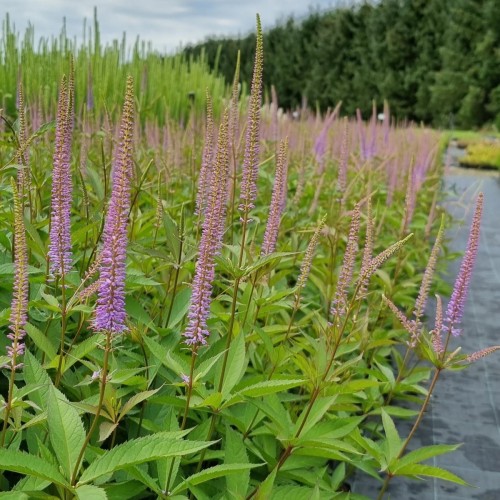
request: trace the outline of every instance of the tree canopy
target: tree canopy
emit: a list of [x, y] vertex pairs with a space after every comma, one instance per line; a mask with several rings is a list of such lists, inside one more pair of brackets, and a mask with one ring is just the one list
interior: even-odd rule
[[[382, 108], [384, 99], [390, 103], [392, 114], [398, 118], [420, 121], [437, 126], [475, 128], [494, 121], [500, 127], [500, 30], [500, 0], [382, 0], [376, 3], [364, 2], [326, 11], [311, 11], [308, 16], [300, 20], [290, 17], [281, 21], [265, 33], [265, 53], [264, 82], [268, 90], [274, 84], [281, 108], [296, 109], [306, 98], [309, 105], [324, 110], [343, 100], [343, 111], [352, 115], [359, 107], [363, 114], [370, 114], [373, 100]], [[195, 55], [204, 52], [211, 66], [223, 74], [229, 83], [232, 79], [238, 49], [244, 63], [241, 69], [242, 81], [250, 81], [255, 34], [237, 38], [210, 38], [200, 44], [186, 47], [186, 52]]]

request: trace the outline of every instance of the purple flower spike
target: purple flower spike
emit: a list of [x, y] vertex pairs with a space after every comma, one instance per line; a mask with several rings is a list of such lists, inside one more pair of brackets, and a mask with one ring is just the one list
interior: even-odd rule
[[212, 100], [207, 89], [206, 94], [206, 121], [205, 138], [203, 150], [202, 159], [198, 182], [198, 191], [196, 201], [195, 215], [200, 215], [205, 207], [210, 181], [210, 168], [213, 156], [214, 136], [214, 129]]
[[276, 161], [276, 171], [274, 184], [268, 219], [265, 232], [261, 253], [263, 256], [274, 252], [278, 235], [281, 217], [285, 207], [287, 182], [287, 170], [288, 138], [280, 142], [279, 149]]
[[229, 141], [228, 134], [229, 114], [226, 109], [219, 130], [217, 150], [210, 177], [210, 186], [205, 210], [198, 256], [192, 287], [192, 293], [190, 306], [188, 314], [188, 324], [184, 333], [185, 343], [195, 348], [206, 343], [209, 332], [206, 324], [210, 311], [212, 285], [215, 275], [215, 256], [221, 251], [227, 200], [227, 178], [229, 170]]
[[7, 336], [12, 342], [10, 346], [6, 347], [8, 357], [10, 358], [10, 366], [12, 370], [22, 367], [22, 363], [18, 363], [18, 357], [24, 354], [25, 347], [23, 341], [25, 334], [24, 327], [28, 318], [28, 255], [23, 214], [23, 204], [19, 195], [14, 181], [12, 179], [12, 188], [14, 195], [14, 271], [13, 297], [11, 304], [10, 324], [9, 327], [11, 331]]
[[334, 298], [331, 305], [330, 313], [333, 317], [337, 317], [345, 315], [348, 307], [347, 292], [352, 280], [355, 261], [358, 244], [360, 221], [360, 206], [358, 202], [353, 210], [349, 233], [342, 266], [338, 279]]
[[50, 239], [48, 254], [50, 265], [50, 272], [52, 276], [62, 276], [70, 271], [72, 264], [71, 237], [70, 232], [70, 218], [72, 195], [72, 185], [70, 161], [71, 157], [71, 141], [73, 118], [73, 80], [70, 76], [69, 87], [64, 75], [61, 82], [58, 102], [55, 147], [53, 161]]
[[461, 331], [458, 327], [462, 319], [469, 286], [477, 254], [480, 232], [480, 225], [484, 198], [481, 192], [477, 199], [473, 220], [471, 225], [467, 247], [465, 254], [463, 258], [460, 270], [455, 282], [451, 298], [448, 304], [446, 315], [446, 325], [445, 330], [455, 336], [460, 335]]
[[242, 170], [242, 177], [239, 210], [247, 214], [254, 206], [253, 202], [255, 201], [257, 194], [257, 186], [258, 168], [260, 148], [260, 135], [262, 88], [263, 60], [263, 38], [261, 24], [259, 16], [257, 16], [257, 35], [256, 52], [249, 104], [247, 121], [246, 140], [243, 165]]
[[120, 132], [120, 140], [113, 167], [112, 182], [112, 192], [104, 227], [103, 247], [101, 253], [100, 274], [97, 304], [93, 326], [95, 330], [108, 332], [114, 334], [119, 334], [126, 330], [125, 289], [126, 265], [127, 230], [128, 214], [130, 206], [130, 181], [132, 170], [132, 157], [134, 105], [133, 78], [128, 76]]

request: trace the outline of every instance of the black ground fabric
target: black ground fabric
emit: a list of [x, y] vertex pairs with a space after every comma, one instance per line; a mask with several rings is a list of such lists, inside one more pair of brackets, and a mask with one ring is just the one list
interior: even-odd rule
[[[395, 477], [385, 498], [397, 500], [459, 500], [463, 499], [500, 500], [500, 352], [497, 352], [462, 371], [444, 373], [438, 383], [426, 415], [409, 449], [432, 444], [450, 444], [463, 443], [461, 447], [453, 453], [434, 458], [429, 464], [447, 469], [463, 478], [472, 487], [466, 487], [439, 480], [417, 481]], [[454, 347], [461, 346], [463, 353], [471, 353], [487, 347], [500, 344], [500, 174], [494, 173], [478, 172], [451, 167], [448, 171], [445, 180], [445, 188], [449, 195], [446, 201], [446, 207], [460, 222], [447, 232], [448, 244], [451, 251], [464, 251], [467, 243], [468, 231], [475, 199], [479, 191], [484, 192], [485, 200], [481, 229], [480, 246], [466, 305], [461, 336], [455, 340]], [[376, 498], [380, 485], [369, 477], [357, 475], [351, 486], [353, 492]], [[460, 258], [449, 265], [447, 279], [452, 285], [460, 266]], [[398, 426], [402, 436], [407, 435], [411, 427], [411, 421]]]

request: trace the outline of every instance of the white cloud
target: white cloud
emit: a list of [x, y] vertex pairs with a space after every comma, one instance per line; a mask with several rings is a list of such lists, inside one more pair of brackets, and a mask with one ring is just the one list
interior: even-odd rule
[[[307, 14], [311, 0], [290, 0], [286, 2], [275, 0], [165, 0], [107, 0], [97, 3], [99, 21], [102, 41], [106, 43], [116, 39], [121, 39], [123, 32], [127, 32], [127, 38], [131, 43], [138, 35], [142, 40], [151, 41], [158, 50], [173, 51], [181, 45], [198, 42], [210, 35], [232, 35], [245, 34], [254, 28], [256, 12], [260, 14], [264, 26], [271, 26], [279, 19], [292, 13], [299, 16]], [[29, 21], [35, 28], [35, 36], [58, 36], [65, 16], [68, 36], [81, 38], [83, 31], [83, 19], [87, 17], [87, 26], [90, 26], [96, 0], [2, 0], [3, 11], [8, 12], [18, 31], [23, 32]], [[313, 0], [313, 5], [322, 8], [330, 7], [336, 0]]]

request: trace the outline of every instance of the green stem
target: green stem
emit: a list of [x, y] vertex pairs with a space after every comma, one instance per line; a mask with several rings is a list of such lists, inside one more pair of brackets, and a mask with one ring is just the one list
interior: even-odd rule
[[[179, 276], [182, 260], [182, 256], [184, 241], [184, 228], [183, 215], [181, 215], [180, 242], [179, 240], [179, 252], [175, 271], [174, 280], [173, 295], [169, 306], [169, 310], [167, 315], [165, 327], [169, 327], [168, 326], [173, 309], [173, 307], [175, 300], [177, 287]], [[170, 278], [169, 281], [170, 284]]]
[[71, 484], [75, 486], [80, 465], [84, 456], [86, 449], [97, 426], [103, 405], [107, 380], [108, 370], [109, 356], [111, 349], [111, 333], [106, 331], [106, 341], [103, 364], [101, 372], [101, 382], [98, 405], [97, 406], [95, 415], [79, 454], [71, 478]]
[[236, 307], [239, 285], [241, 277], [235, 279], [233, 296], [231, 308], [231, 313], [230, 320], [227, 333], [226, 344], [226, 348], [224, 354], [222, 366], [221, 374], [218, 386], [218, 392], [222, 392], [223, 381], [224, 383], [225, 372], [227, 365], [229, 349], [231, 344], [233, 334], [233, 330], [235, 318]]
[[55, 380], [55, 387], [58, 387], [61, 379], [62, 373], [62, 367], [64, 356], [64, 347], [66, 331], [67, 322], [66, 299], [65, 274], [63, 266], [63, 271], [61, 275], [61, 333], [58, 364]]
[[189, 379], [186, 398], [186, 402], [185, 409], [180, 429], [184, 431], [186, 424], [189, 411], [189, 406], [192, 394], [194, 370], [197, 353], [196, 346], [192, 351]]
[[8, 421], [12, 407], [13, 391], [14, 387], [15, 373], [16, 358], [16, 354], [14, 352], [13, 357], [11, 364], [11, 372], [9, 380], [9, 384], [8, 395], [7, 403], [5, 407], [5, 413], [2, 431], [0, 442], [0, 447], [3, 447], [5, 442], [6, 433], [8, 425]]
[[[190, 371], [186, 397], [186, 403], [182, 420], [180, 428], [181, 431], [185, 429], [187, 421], [189, 410], [189, 406], [192, 394], [193, 382], [194, 370], [197, 353], [197, 348], [196, 345], [192, 351]], [[170, 467], [167, 479], [166, 486], [166, 490], [169, 491], [170, 487], [170, 483], [172, 479], [172, 475], [175, 461], [175, 456], [171, 460]]]
[[[239, 277], [235, 279], [233, 297], [231, 308], [231, 315], [227, 333], [226, 348], [224, 354], [220, 378], [217, 391], [222, 393], [222, 390], [228, 358], [229, 349], [231, 344], [233, 327], [234, 325], [237, 297], [240, 280], [241, 278]], [[212, 415], [209, 429], [206, 440], [210, 440], [214, 430], [218, 413], [214, 412]], [[201, 455], [195, 472], [200, 472], [206, 452], [206, 449], [201, 452]]]
[[[423, 418], [423, 417], [440, 374], [443, 368], [436, 368], [434, 375], [432, 380], [426, 397], [415, 422], [412, 428], [396, 458], [396, 460], [401, 458], [419, 426]], [[382, 487], [377, 497], [377, 500], [381, 500], [383, 497], [389, 486], [390, 482], [394, 476], [389, 472], [388, 473]]]

